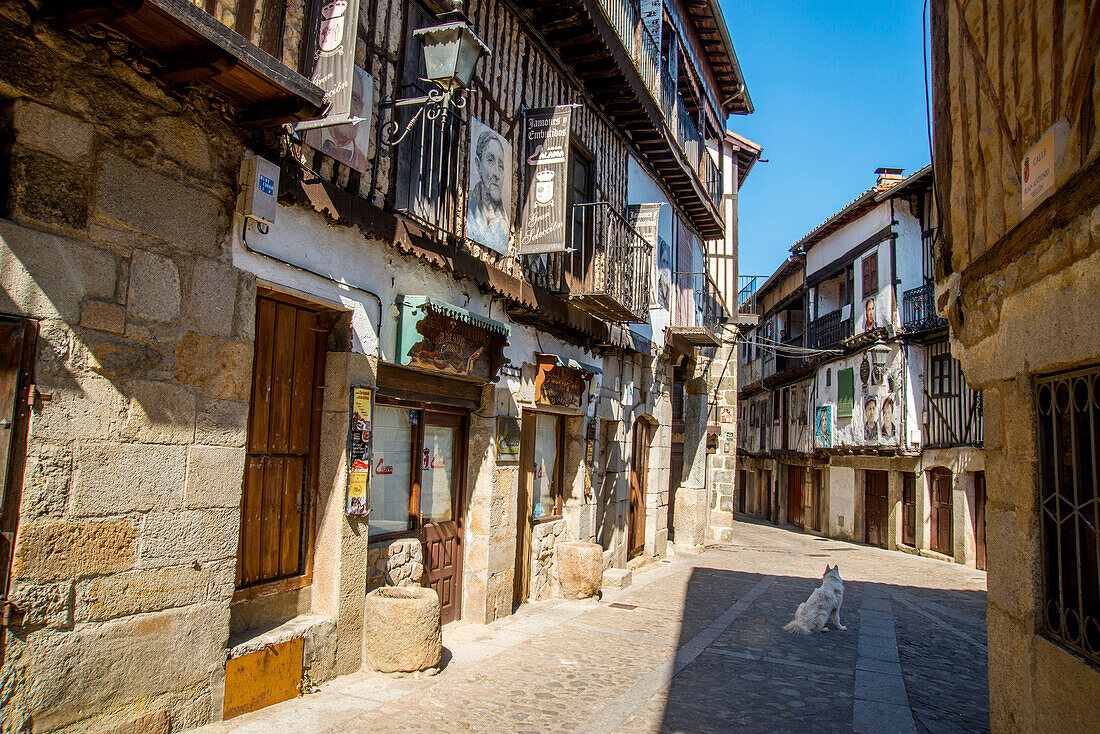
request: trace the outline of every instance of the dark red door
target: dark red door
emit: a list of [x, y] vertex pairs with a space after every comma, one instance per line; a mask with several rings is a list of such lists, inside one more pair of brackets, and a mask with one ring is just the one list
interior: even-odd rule
[[931, 550], [953, 556], [952, 528], [953, 522], [952, 481], [952, 475], [950, 471], [944, 468], [938, 468], [931, 471], [932, 488], [931, 497]]
[[887, 537], [888, 497], [887, 493], [888, 473], [884, 471], [873, 471], [867, 470], [865, 474], [865, 537], [868, 544], [883, 548], [887, 548]]
[[975, 472], [975, 515], [974, 519], [976, 550], [976, 567], [980, 570], [986, 570], [985, 510], [986, 490], [984, 471]]
[[436, 591], [440, 600], [443, 624], [461, 617], [461, 570], [462, 566], [461, 499], [465, 472], [465, 421], [461, 415], [425, 411], [420, 466], [420, 490], [419, 501], [420, 535], [425, 557], [425, 584]]
[[791, 465], [788, 467], [787, 488], [787, 522], [791, 524], [801, 526], [802, 522], [804, 467]]

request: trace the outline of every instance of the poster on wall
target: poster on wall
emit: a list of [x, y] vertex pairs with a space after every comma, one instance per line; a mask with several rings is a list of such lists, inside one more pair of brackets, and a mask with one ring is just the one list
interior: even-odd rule
[[672, 272], [672, 249], [670, 243], [658, 235], [657, 256], [658, 267], [657, 272], [657, 305], [666, 310], [670, 310], [670, 303]]
[[568, 188], [568, 160], [572, 105], [559, 105], [553, 107], [533, 109], [526, 112], [523, 151], [525, 164], [524, 179], [526, 187], [522, 213], [518, 252], [524, 255], [566, 251], [566, 212]]
[[349, 475], [345, 514], [353, 516], [364, 516], [369, 515], [368, 502], [371, 468], [371, 440], [373, 405], [373, 390], [367, 387], [353, 386], [351, 400], [351, 414], [348, 447], [348, 457]]
[[896, 401], [893, 395], [887, 394], [882, 399], [879, 414], [879, 424], [881, 433], [881, 437], [884, 442], [895, 442], [897, 438], [897, 432], [895, 415], [896, 405]]
[[351, 108], [355, 49], [359, 22], [359, 0], [322, 0], [314, 12], [306, 45], [313, 51], [305, 61], [303, 72], [309, 76], [311, 81], [325, 92], [326, 109], [324, 118], [298, 123], [294, 128], [299, 131], [345, 123], [353, 120]]
[[518, 418], [510, 416], [497, 416], [496, 421], [496, 449], [498, 461], [518, 461], [519, 457], [521, 438], [520, 422]]
[[876, 396], [872, 395], [865, 398], [864, 403], [864, 437], [865, 441], [877, 441], [879, 437], [878, 413], [879, 411], [879, 400]]
[[816, 447], [823, 448], [830, 448], [832, 445], [832, 405], [816, 407], [814, 443]]
[[512, 147], [505, 138], [476, 119], [470, 118], [469, 168], [470, 174], [466, 224], [466, 237], [501, 254], [507, 254], [512, 206]]
[[[354, 66], [351, 94], [349, 122], [306, 129], [305, 140], [307, 145], [360, 172], [365, 172], [368, 161], [367, 154], [370, 141], [370, 119], [373, 106], [373, 77], [363, 69]], [[313, 123], [302, 123], [308, 125]]]
[[864, 320], [865, 326], [864, 331], [869, 331], [875, 329], [877, 325], [877, 308], [875, 298], [872, 297], [867, 299], [864, 304]]

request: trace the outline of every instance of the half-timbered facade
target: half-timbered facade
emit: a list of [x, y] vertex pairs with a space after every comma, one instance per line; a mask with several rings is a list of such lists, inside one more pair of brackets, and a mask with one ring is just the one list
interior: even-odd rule
[[[712, 384], [729, 349], [724, 332], [736, 278], [736, 193], [760, 148], [724, 131], [728, 116], [753, 111], [718, 2], [474, 0], [461, 9], [421, 0], [253, 0], [22, 3], [0, 4], [1, 30], [20, 60], [0, 70], [0, 119], [11, 137], [2, 164], [0, 347], [14, 440], [4, 472], [4, 699], [5, 728], [178, 731], [293, 696], [304, 673], [316, 682], [363, 666], [364, 594], [379, 585], [425, 585], [437, 591], [444, 621], [490, 622], [556, 592], [555, 546], [568, 539], [601, 544], [605, 567], [621, 569], [711, 541], [731, 539], [733, 441], [709, 441], [720, 421]], [[442, 75], [431, 54], [460, 27], [477, 53]], [[673, 429], [673, 381], [683, 388]]]
[[835, 537], [937, 556], [984, 567], [984, 478], [981, 393], [970, 388], [948, 346], [945, 323], [929, 308], [933, 238], [936, 227], [931, 170], [927, 167], [904, 180], [897, 169], [880, 169], [877, 184], [794, 246], [790, 258], [753, 293], [750, 307], [759, 311], [760, 322], [740, 345], [740, 380], [739, 511]]

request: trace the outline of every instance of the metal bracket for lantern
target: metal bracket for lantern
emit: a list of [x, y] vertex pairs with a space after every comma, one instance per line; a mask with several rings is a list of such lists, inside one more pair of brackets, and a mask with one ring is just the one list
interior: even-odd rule
[[474, 32], [461, 9], [461, 0], [454, 0], [452, 10], [440, 16], [441, 24], [415, 30], [413, 35], [421, 41], [427, 76], [422, 80], [435, 86], [426, 95], [380, 102], [380, 109], [404, 107], [417, 107], [416, 111], [398, 134], [401, 125], [396, 119], [390, 120], [382, 130], [381, 141], [390, 146], [399, 144], [423, 117], [435, 121], [451, 107], [462, 108], [467, 104], [463, 93], [470, 83], [478, 61], [492, 52]]
[[882, 382], [886, 371], [886, 362], [891, 350], [889, 346], [883, 340], [879, 339], [871, 346], [869, 350], [875, 378], [877, 382]]

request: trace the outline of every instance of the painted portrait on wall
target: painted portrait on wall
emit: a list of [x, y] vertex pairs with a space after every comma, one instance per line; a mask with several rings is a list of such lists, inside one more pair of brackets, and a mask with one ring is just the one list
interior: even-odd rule
[[881, 434], [883, 439], [893, 441], [897, 436], [895, 413], [896, 404], [895, 399], [892, 395], [888, 395], [882, 399], [879, 422], [881, 427]]
[[354, 66], [350, 112], [351, 119], [360, 119], [361, 121], [310, 129], [306, 131], [305, 140], [306, 144], [360, 172], [365, 171], [368, 163], [367, 155], [371, 133], [370, 117], [373, 106], [373, 78], [363, 69]]
[[864, 437], [866, 441], [877, 441], [879, 437], [878, 415], [879, 401], [876, 396], [869, 396], [865, 399], [864, 406]]
[[657, 300], [660, 307], [666, 310], [670, 308], [671, 279], [672, 265], [672, 253], [670, 243], [662, 237], [658, 237], [658, 269]]
[[510, 230], [512, 199], [512, 147], [505, 138], [476, 119], [470, 119], [470, 188], [467, 208], [466, 237], [501, 254], [507, 254]]
[[832, 405], [821, 406], [816, 408], [814, 445], [819, 448], [829, 448], [832, 444]]
[[869, 331], [877, 327], [877, 310], [876, 303], [874, 298], [867, 298], [864, 305], [865, 315], [865, 331]]

